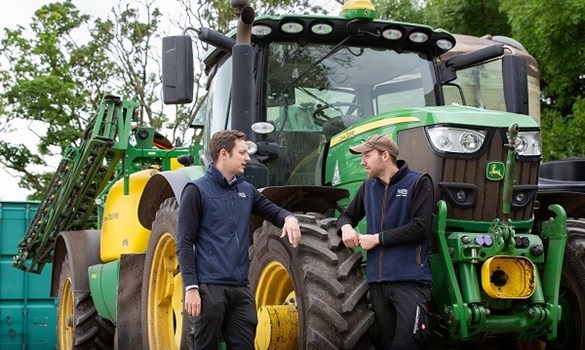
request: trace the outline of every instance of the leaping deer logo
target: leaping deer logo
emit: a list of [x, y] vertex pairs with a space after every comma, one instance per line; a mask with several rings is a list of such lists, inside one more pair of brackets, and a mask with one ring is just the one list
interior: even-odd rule
[[487, 169], [486, 177], [490, 180], [499, 180], [503, 179], [504, 175], [504, 174], [503, 170], [504, 166], [502, 163], [498, 162], [492, 162], [488, 164]]
[[503, 175], [501, 169], [498, 168], [496, 164], [491, 164], [491, 169], [489, 170], [489, 174], [495, 177], [503, 177]]

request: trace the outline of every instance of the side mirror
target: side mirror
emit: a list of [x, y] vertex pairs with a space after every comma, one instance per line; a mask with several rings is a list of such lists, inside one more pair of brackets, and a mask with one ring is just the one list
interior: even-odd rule
[[162, 62], [163, 100], [165, 104], [184, 104], [193, 102], [193, 95], [194, 75], [192, 46], [191, 37], [186, 35], [165, 37], [164, 36], [162, 44], [163, 53]]
[[446, 60], [443, 65], [440, 66], [441, 76], [441, 85], [451, 82], [457, 78], [456, 71], [470, 67], [475, 65], [503, 55], [504, 51], [504, 45], [500, 43], [492, 45], [473, 51], [469, 52], [459, 56], [452, 57]]

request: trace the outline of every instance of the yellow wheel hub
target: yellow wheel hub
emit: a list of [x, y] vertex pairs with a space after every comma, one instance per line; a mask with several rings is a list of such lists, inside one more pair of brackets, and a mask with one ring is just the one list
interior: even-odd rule
[[74, 302], [71, 283], [71, 279], [66, 279], [62, 288], [58, 309], [59, 317], [59, 323], [58, 327], [59, 331], [58, 338], [59, 336], [59, 343], [62, 349], [73, 349], [74, 323]]
[[169, 233], [164, 233], [159, 240], [153, 253], [153, 258], [151, 268], [151, 273], [148, 285], [148, 326], [149, 344], [151, 348], [164, 349], [178, 349], [180, 344], [182, 325], [182, 292], [183, 288], [178, 266], [178, 260], [176, 254], [176, 245], [173, 236]]
[[259, 350], [267, 350], [271, 349], [286, 350], [299, 349], [299, 322], [298, 313], [296, 308], [294, 287], [289, 274], [285, 267], [280, 262], [272, 261], [266, 265], [261, 274], [256, 288], [255, 295], [258, 317], [258, 325], [255, 343], [255, 348]]

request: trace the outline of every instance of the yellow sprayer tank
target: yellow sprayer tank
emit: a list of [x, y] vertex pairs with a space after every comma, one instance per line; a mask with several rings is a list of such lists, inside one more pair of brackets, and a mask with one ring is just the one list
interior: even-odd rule
[[123, 179], [116, 182], [112, 187], [107, 196], [104, 210], [101, 237], [100, 252], [100, 257], [103, 262], [108, 262], [120, 259], [121, 254], [138, 253], [143, 253], [146, 249], [150, 231], [142, 226], [139, 222], [137, 213], [140, 197], [145, 187], [146, 183], [152, 175], [159, 172], [154, 169], [148, 169], [131, 174], [129, 180], [129, 194], [124, 196], [124, 183]]

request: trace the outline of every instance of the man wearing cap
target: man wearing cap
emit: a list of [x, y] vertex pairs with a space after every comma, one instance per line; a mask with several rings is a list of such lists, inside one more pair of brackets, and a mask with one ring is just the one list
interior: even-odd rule
[[[428, 259], [428, 252], [434, 203], [432, 179], [427, 175], [411, 170], [403, 159], [397, 161], [398, 145], [388, 135], [375, 135], [370, 137], [364, 143], [348, 148], [352, 154], [361, 154], [362, 159], [361, 163], [368, 176], [349, 205], [338, 220], [337, 226], [346, 247], [353, 248], [359, 245], [367, 251], [367, 278], [369, 283], [371, 301], [376, 317], [382, 349], [422, 349], [425, 335], [428, 331], [428, 315], [426, 306], [431, 297], [431, 272]], [[368, 230], [365, 234], [359, 235], [354, 228], [365, 216]]]

